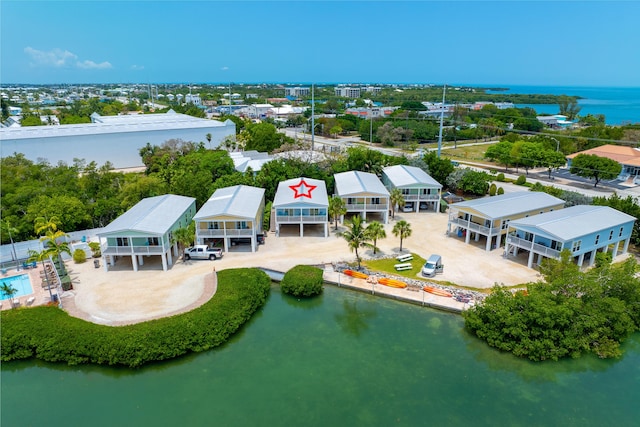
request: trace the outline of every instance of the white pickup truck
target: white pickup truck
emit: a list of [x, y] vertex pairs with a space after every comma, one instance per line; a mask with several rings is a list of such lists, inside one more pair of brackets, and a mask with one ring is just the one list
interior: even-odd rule
[[215, 260], [222, 257], [222, 249], [218, 248], [210, 248], [206, 245], [197, 245], [185, 249], [184, 254], [184, 260], [195, 259], [204, 259]]

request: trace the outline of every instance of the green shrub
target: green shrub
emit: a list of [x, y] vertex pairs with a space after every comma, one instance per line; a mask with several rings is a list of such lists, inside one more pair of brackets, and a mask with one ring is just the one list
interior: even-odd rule
[[494, 196], [496, 195], [497, 187], [495, 184], [496, 183], [492, 183], [489, 188], [489, 194], [490, 196]]
[[501, 195], [504, 194], [504, 190], [503, 187], [499, 187], [497, 190], [497, 195]]
[[316, 267], [302, 265], [298, 265], [289, 270], [284, 276], [281, 285], [282, 291], [288, 294], [298, 297], [311, 297], [322, 293], [323, 289], [323, 271]]
[[271, 283], [266, 273], [257, 269], [231, 269], [218, 272], [218, 286], [215, 296], [203, 305], [189, 312], [169, 317], [132, 325], [116, 327], [95, 324], [70, 316], [60, 308], [43, 306], [18, 310], [6, 310], [1, 312], [2, 334], [0, 344], [2, 362], [34, 357], [49, 362], [64, 362], [70, 365], [89, 363], [138, 367], [147, 363], [174, 358], [188, 353], [208, 350], [224, 343], [266, 302]]
[[94, 258], [98, 258], [101, 257], [101, 250], [100, 243], [98, 242], [89, 242], [88, 244], [92, 252]]
[[496, 178], [497, 181], [499, 182], [503, 182], [505, 181], [505, 177], [504, 173], [499, 173]]
[[84, 250], [80, 249], [76, 249], [73, 253], [73, 259], [76, 264], [84, 263], [86, 260], [86, 254]]
[[515, 185], [525, 185], [526, 183], [526, 176], [524, 175], [520, 175], [517, 179], [515, 183], [517, 184]]

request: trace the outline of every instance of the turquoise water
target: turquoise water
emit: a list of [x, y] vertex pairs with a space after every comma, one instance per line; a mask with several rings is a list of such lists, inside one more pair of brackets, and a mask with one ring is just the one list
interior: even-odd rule
[[[617, 87], [582, 87], [560, 86], [509, 86], [509, 90], [496, 92], [495, 93], [541, 94], [564, 95], [578, 96], [582, 98], [578, 101], [581, 108], [580, 115], [593, 114], [591, 115], [604, 114], [606, 123], [610, 125], [618, 125], [626, 123], [640, 123], [640, 87], [621, 88]], [[557, 114], [559, 110], [557, 105], [525, 104], [517, 104], [518, 107], [530, 106], [540, 113]]]
[[[12, 298], [18, 298], [27, 295], [34, 293], [33, 292], [29, 276], [30, 275], [24, 274], [22, 275], [14, 276], [0, 279], [0, 284], [8, 283], [9, 284], [18, 291]], [[0, 292], [0, 300], [7, 300], [10, 298], [4, 294]]]
[[323, 297], [305, 302], [281, 295], [276, 287], [263, 310], [223, 348], [138, 370], [86, 366], [71, 367], [32, 362], [2, 364], [2, 425], [65, 426], [219, 425], [224, 426], [418, 426], [635, 426], [640, 416], [640, 333], [625, 345], [625, 356], [617, 360], [601, 360], [590, 357], [553, 363], [533, 363], [497, 352], [464, 332], [462, 319], [458, 316], [328, 286]]

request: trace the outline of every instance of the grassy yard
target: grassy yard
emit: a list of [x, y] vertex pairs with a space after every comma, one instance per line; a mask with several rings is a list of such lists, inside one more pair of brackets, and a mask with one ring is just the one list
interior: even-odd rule
[[485, 163], [489, 165], [493, 165], [494, 164], [484, 159], [484, 154], [487, 149], [489, 145], [484, 144], [482, 145], [465, 146], [461, 147], [448, 149], [442, 151], [442, 155], [453, 160], [457, 160], [479, 162]]
[[375, 260], [363, 261], [362, 265], [366, 267], [370, 270], [404, 277], [414, 279], [419, 278], [415, 275], [419, 273], [422, 267], [425, 263], [425, 259], [414, 253], [412, 253], [413, 257], [413, 261], [409, 261], [412, 265], [412, 270], [396, 271], [394, 265], [400, 263], [395, 258]]

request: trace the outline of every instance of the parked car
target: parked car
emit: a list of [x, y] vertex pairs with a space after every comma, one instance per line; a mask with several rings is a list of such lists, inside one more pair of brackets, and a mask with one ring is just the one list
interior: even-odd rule
[[448, 204], [460, 202], [464, 201], [464, 198], [462, 197], [449, 192], [446, 192], [442, 193], [441, 198], [447, 202]]
[[441, 255], [433, 254], [427, 259], [422, 269], [422, 275], [428, 277], [432, 277], [438, 274], [443, 272], [443, 267]]
[[222, 257], [222, 249], [218, 248], [210, 248], [206, 245], [197, 245], [185, 249], [184, 254], [184, 260], [197, 259], [205, 259], [214, 260], [218, 259]]
[[412, 212], [414, 211], [414, 207], [413, 203], [407, 203], [402, 207], [402, 211], [405, 212]]

